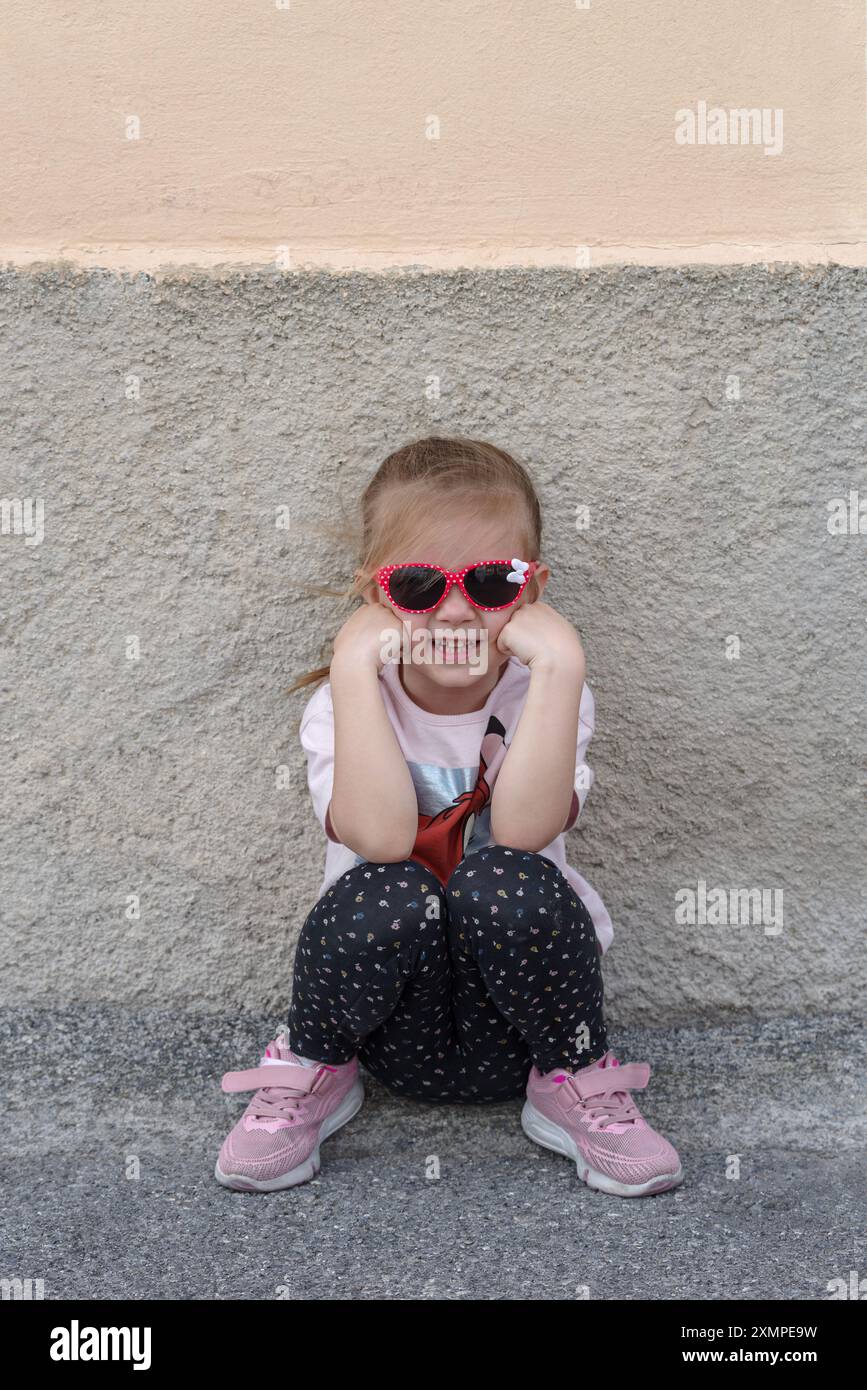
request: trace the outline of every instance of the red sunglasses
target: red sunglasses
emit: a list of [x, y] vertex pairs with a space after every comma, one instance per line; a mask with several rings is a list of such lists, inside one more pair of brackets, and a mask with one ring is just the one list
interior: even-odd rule
[[429, 563], [408, 563], [383, 567], [376, 573], [377, 582], [393, 605], [406, 612], [431, 612], [439, 606], [455, 582], [471, 606], [489, 611], [498, 611], [514, 604], [539, 566], [537, 561], [526, 562], [514, 557], [510, 560], [482, 560], [453, 573]]

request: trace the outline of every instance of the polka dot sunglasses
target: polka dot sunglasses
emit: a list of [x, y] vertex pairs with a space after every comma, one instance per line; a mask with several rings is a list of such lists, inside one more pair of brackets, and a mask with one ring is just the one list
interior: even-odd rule
[[402, 611], [419, 613], [433, 611], [439, 606], [455, 582], [471, 606], [488, 611], [497, 611], [511, 606], [519, 599], [531, 577], [539, 566], [538, 561], [507, 560], [482, 560], [454, 573], [428, 563], [407, 563], [382, 567], [375, 577], [391, 603]]

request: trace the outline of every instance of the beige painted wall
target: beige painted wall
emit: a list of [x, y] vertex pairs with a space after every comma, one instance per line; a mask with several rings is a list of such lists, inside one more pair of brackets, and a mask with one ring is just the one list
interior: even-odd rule
[[[290, 268], [539, 264], [767, 260], [867, 262], [865, 200], [865, 0], [591, 0], [587, 9], [571, 0], [142, 0], [6, 0], [1, 22], [0, 153], [5, 174], [0, 223], [0, 259], [22, 264], [61, 256], [88, 265], [156, 269], [161, 265], [274, 262]], [[782, 151], [769, 155], [762, 144], [677, 144], [676, 113], [702, 101], [722, 109], [767, 108], [769, 137], [782, 134]]]

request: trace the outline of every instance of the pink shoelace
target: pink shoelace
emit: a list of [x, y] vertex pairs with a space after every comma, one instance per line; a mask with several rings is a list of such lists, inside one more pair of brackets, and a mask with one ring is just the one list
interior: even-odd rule
[[[293, 1124], [304, 1100], [308, 1099], [311, 1093], [295, 1088], [275, 1085], [261, 1088], [252, 1099], [249, 1117], [259, 1120], [283, 1120]], [[270, 1049], [266, 1049], [266, 1055], [261, 1059], [260, 1066], [295, 1064], [289, 1058], [271, 1057]], [[327, 1065], [325, 1070], [335, 1070]]]
[[267, 1087], [258, 1091], [251, 1102], [250, 1116], [260, 1120], [281, 1119], [293, 1124], [302, 1101], [307, 1098], [308, 1094], [288, 1087]]
[[[574, 1084], [574, 1076], [566, 1071], [562, 1075], [562, 1082], [575, 1098], [575, 1106], [579, 1106], [589, 1115], [592, 1128], [608, 1128], [611, 1124], [626, 1125], [640, 1123], [642, 1119], [628, 1090], [601, 1091], [597, 1094], [581, 1097]], [[608, 1052], [597, 1067], [603, 1085], [607, 1085], [609, 1072], [621, 1064]], [[582, 1079], [585, 1085], [594, 1072], [583, 1072]]]

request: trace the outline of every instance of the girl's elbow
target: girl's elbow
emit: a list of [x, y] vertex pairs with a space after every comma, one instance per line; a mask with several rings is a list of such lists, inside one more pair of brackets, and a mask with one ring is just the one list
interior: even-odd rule
[[395, 863], [409, 859], [414, 848], [417, 830], [416, 826], [411, 837], [405, 833], [370, 835], [365, 834], [354, 838], [353, 843], [348, 845], [354, 852], [369, 862]]
[[506, 831], [495, 830], [492, 824], [491, 830], [493, 843], [508, 848], [524, 852], [536, 853], [550, 843], [550, 839], [543, 839], [539, 836], [530, 834], [525, 831], [521, 831], [511, 835]]
[[415, 843], [415, 836], [412, 840], [388, 841], [385, 846], [378, 851], [378, 858], [380, 862], [390, 863], [403, 862], [411, 857]]
[[525, 852], [538, 853], [554, 841], [558, 834], [557, 828], [552, 826], [544, 826], [537, 828], [530, 826], [511, 827], [491, 818], [491, 836], [495, 844]]

